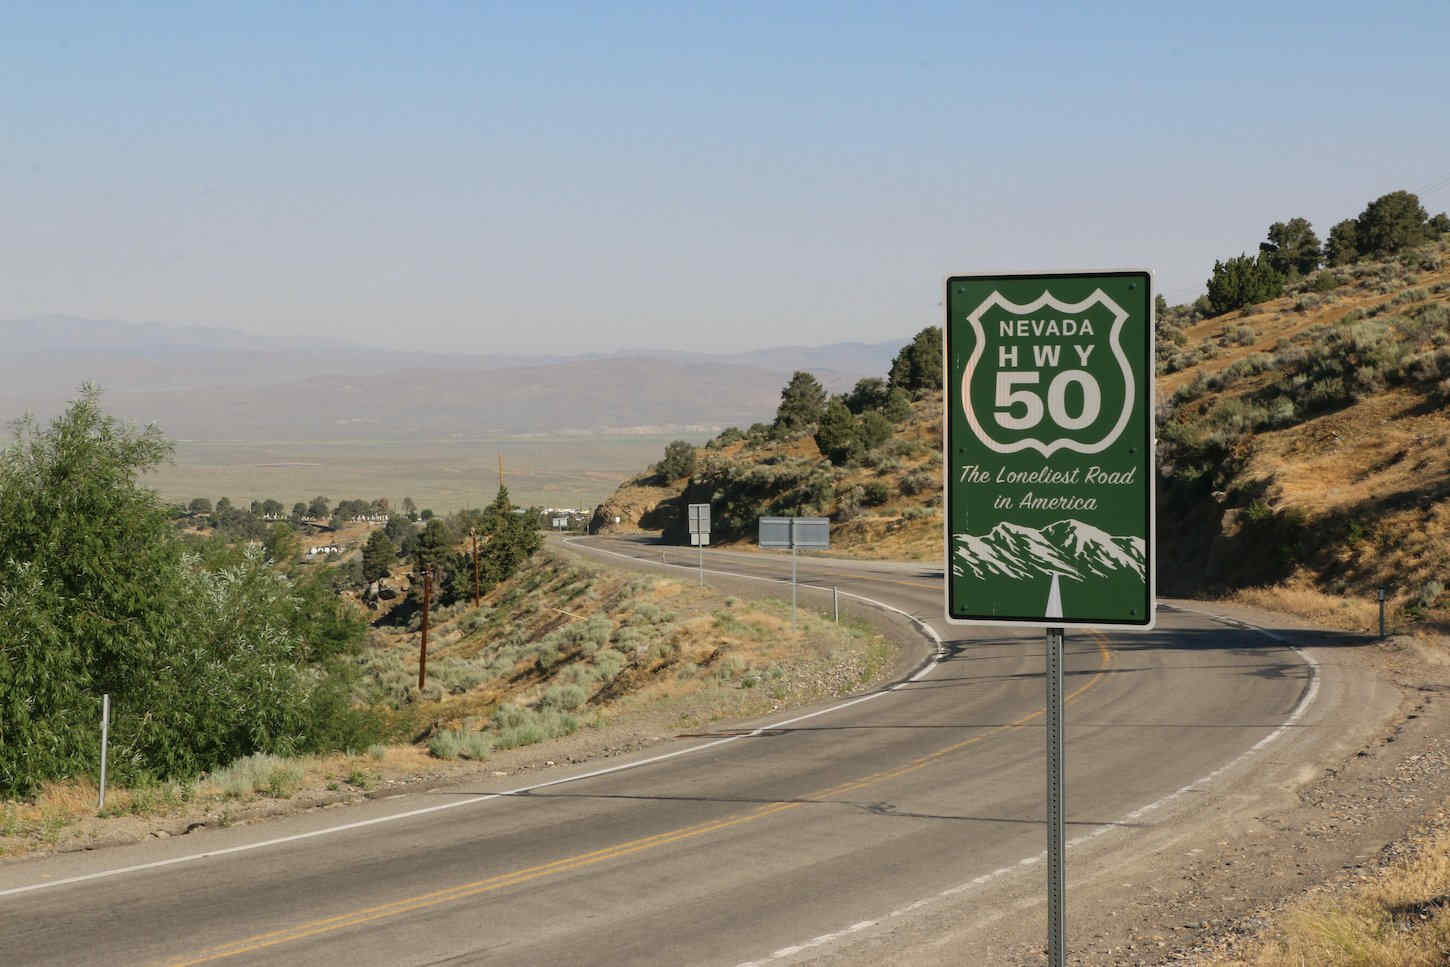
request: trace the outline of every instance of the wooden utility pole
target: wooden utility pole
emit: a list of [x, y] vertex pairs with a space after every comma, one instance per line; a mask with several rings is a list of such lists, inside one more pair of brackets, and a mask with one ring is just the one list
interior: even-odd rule
[[474, 601], [475, 609], [480, 605], [480, 591], [479, 568], [478, 547], [476, 529], [471, 528], [470, 533], [472, 540], [473, 576], [474, 592]]
[[425, 687], [427, 645], [429, 625], [429, 615], [431, 592], [431, 567], [425, 567], [423, 572], [424, 582], [424, 596], [421, 632], [418, 687], [420, 691]]
[[504, 461], [501, 452], [498, 455], [499, 472], [498, 470], [499, 482], [499, 488], [502, 489], [504, 485]]

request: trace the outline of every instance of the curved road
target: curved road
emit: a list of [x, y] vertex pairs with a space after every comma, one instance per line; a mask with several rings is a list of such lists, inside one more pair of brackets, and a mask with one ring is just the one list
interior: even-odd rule
[[[495, 779], [234, 829], [0, 867], [0, 964], [611, 964], [1000, 963], [1009, 949], [1042, 940], [1044, 831], [1041, 633], [951, 628], [941, 623], [941, 572], [919, 566], [801, 559], [802, 583], [841, 588], [847, 608], [871, 610], [853, 594], [920, 616], [942, 639], [941, 649], [903, 617], [874, 610], [926, 664], [914, 680], [851, 700], [777, 716], [708, 738], [681, 736], [623, 761], [547, 771], [526, 791]], [[1158, 874], [1150, 858], [1223, 836], [1220, 827], [1263, 804], [1371, 720], [1388, 698], [1378, 687], [1260, 633], [1187, 611], [1164, 609], [1151, 633], [1069, 634], [1067, 643], [1070, 930], [1104, 914], [1114, 889], [1141, 889]], [[776, 555], [709, 551], [707, 582], [788, 597], [789, 560]], [[603, 538], [575, 543], [575, 549], [628, 567], [693, 566], [696, 551], [638, 542]], [[821, 591], [802, 591], [802, 605], [829, 606]], [[952, 923], [948, 945], [922, 923]]]

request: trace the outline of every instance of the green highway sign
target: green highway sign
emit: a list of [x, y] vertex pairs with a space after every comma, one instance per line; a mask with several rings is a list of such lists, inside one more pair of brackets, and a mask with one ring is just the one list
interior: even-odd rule
[[945, 345], [946, 612], [950, 622], [1044, 627], [1151, 627], [1154, 620], [1153, 299], [1151, 274], [1145, 270], [962, 276], [947, 279]]

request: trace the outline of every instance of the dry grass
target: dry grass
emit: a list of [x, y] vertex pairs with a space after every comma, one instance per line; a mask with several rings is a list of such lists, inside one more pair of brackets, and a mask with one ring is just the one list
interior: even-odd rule
[[1440, 830], [1417, 841], [1411, 854], [1362, 881], [1343, 889], [1318, 891], [1308, 895], [1277, 916], [1273, 925], [1244, 951], [1203, 961], [1204, 967], [1431, 967], [1445, 964], [1450, 953], [1450, 831]]
[[[1230, 598], [1241, 603], [1271, 611], [1298, 616], [1317, 626], [1366, 633], [1378, 631], [1378, 599], [1354, 598], [1328, 594], [1312, 586], [1304, 576], [1295, 581], [1277, 586], [1247, 588], [1236, 591]], [[1390, 598], [1386, 605], [1392, 609], [1404, 601]]]

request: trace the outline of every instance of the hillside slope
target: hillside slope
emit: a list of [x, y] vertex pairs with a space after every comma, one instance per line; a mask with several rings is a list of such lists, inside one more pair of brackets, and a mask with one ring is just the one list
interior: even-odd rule
[[[1396, 256], [1319, 270], [1289, 286], [1284, 296], [1206, 320], [1184, 306], [1160, 313], [1158, 339], [1158, 578], [1164, 593], [1208, 595], [1274, 587], [1274, 604], [1342, 625], [1368, 628], [1378, 587], [1387, 588], [1393, 622], [1445, 621], [1450, 602], [1450, 419], [1450, 245], [1443, 240]], [[820, 514], [832, 516], [834, 548], [857, 557], [941, 559], [941, 395], [922, 394], [885, 443], [838, 467], [822, 455], [810, 427], [780, 439], [761, 423], [738, 440], [728, 432], [697, 451], [697, 468], [687, 477], [664, 481], [652, 470], [628, 480], [595, 512], [594, 527], [603, 531], [656, 531], [682, 544], [686, 503], [709, 501], [716, 520], [712, 543], [753, 545], [755, 519], [762, 514]]]
[[712, 545], [754, 546], [759, 515], [831, 516], [833, 548], [856, 557], [939, 560], [941, 553], [942, 503], [941, 464], [942, 395], [934, 391], [911, 403], [910, 414], [893, 427], [889, 440], [839, 467], [824, 456], [808, 429], [779, 440], [758, 427], [740, 439], [722, 444], [723, 434], [697, 451], [697, 466], [689, 477], [663, 481], [653, 469], [627, 480], [595, 512], [591, 529], [603, 533], [660, 532], [675, 542], [687, 544], [686, 506], [694, 501], [712, 503]]
[[1160, 324], [1159, 501], [1160, 582], [1166, 591], [1193, 592], [1272, 584], [1324, 595], [1373, 600], [1377, 587], [1387, 587], [1396, 611], [1410, 619], [1445, 615], [1444, 585], [1450, 565], [1450, 283], [1450, 247], [1441, 242], [1386, 261], [1363, 261], [1310, 275], [1282, 297], [1180, 329]]

